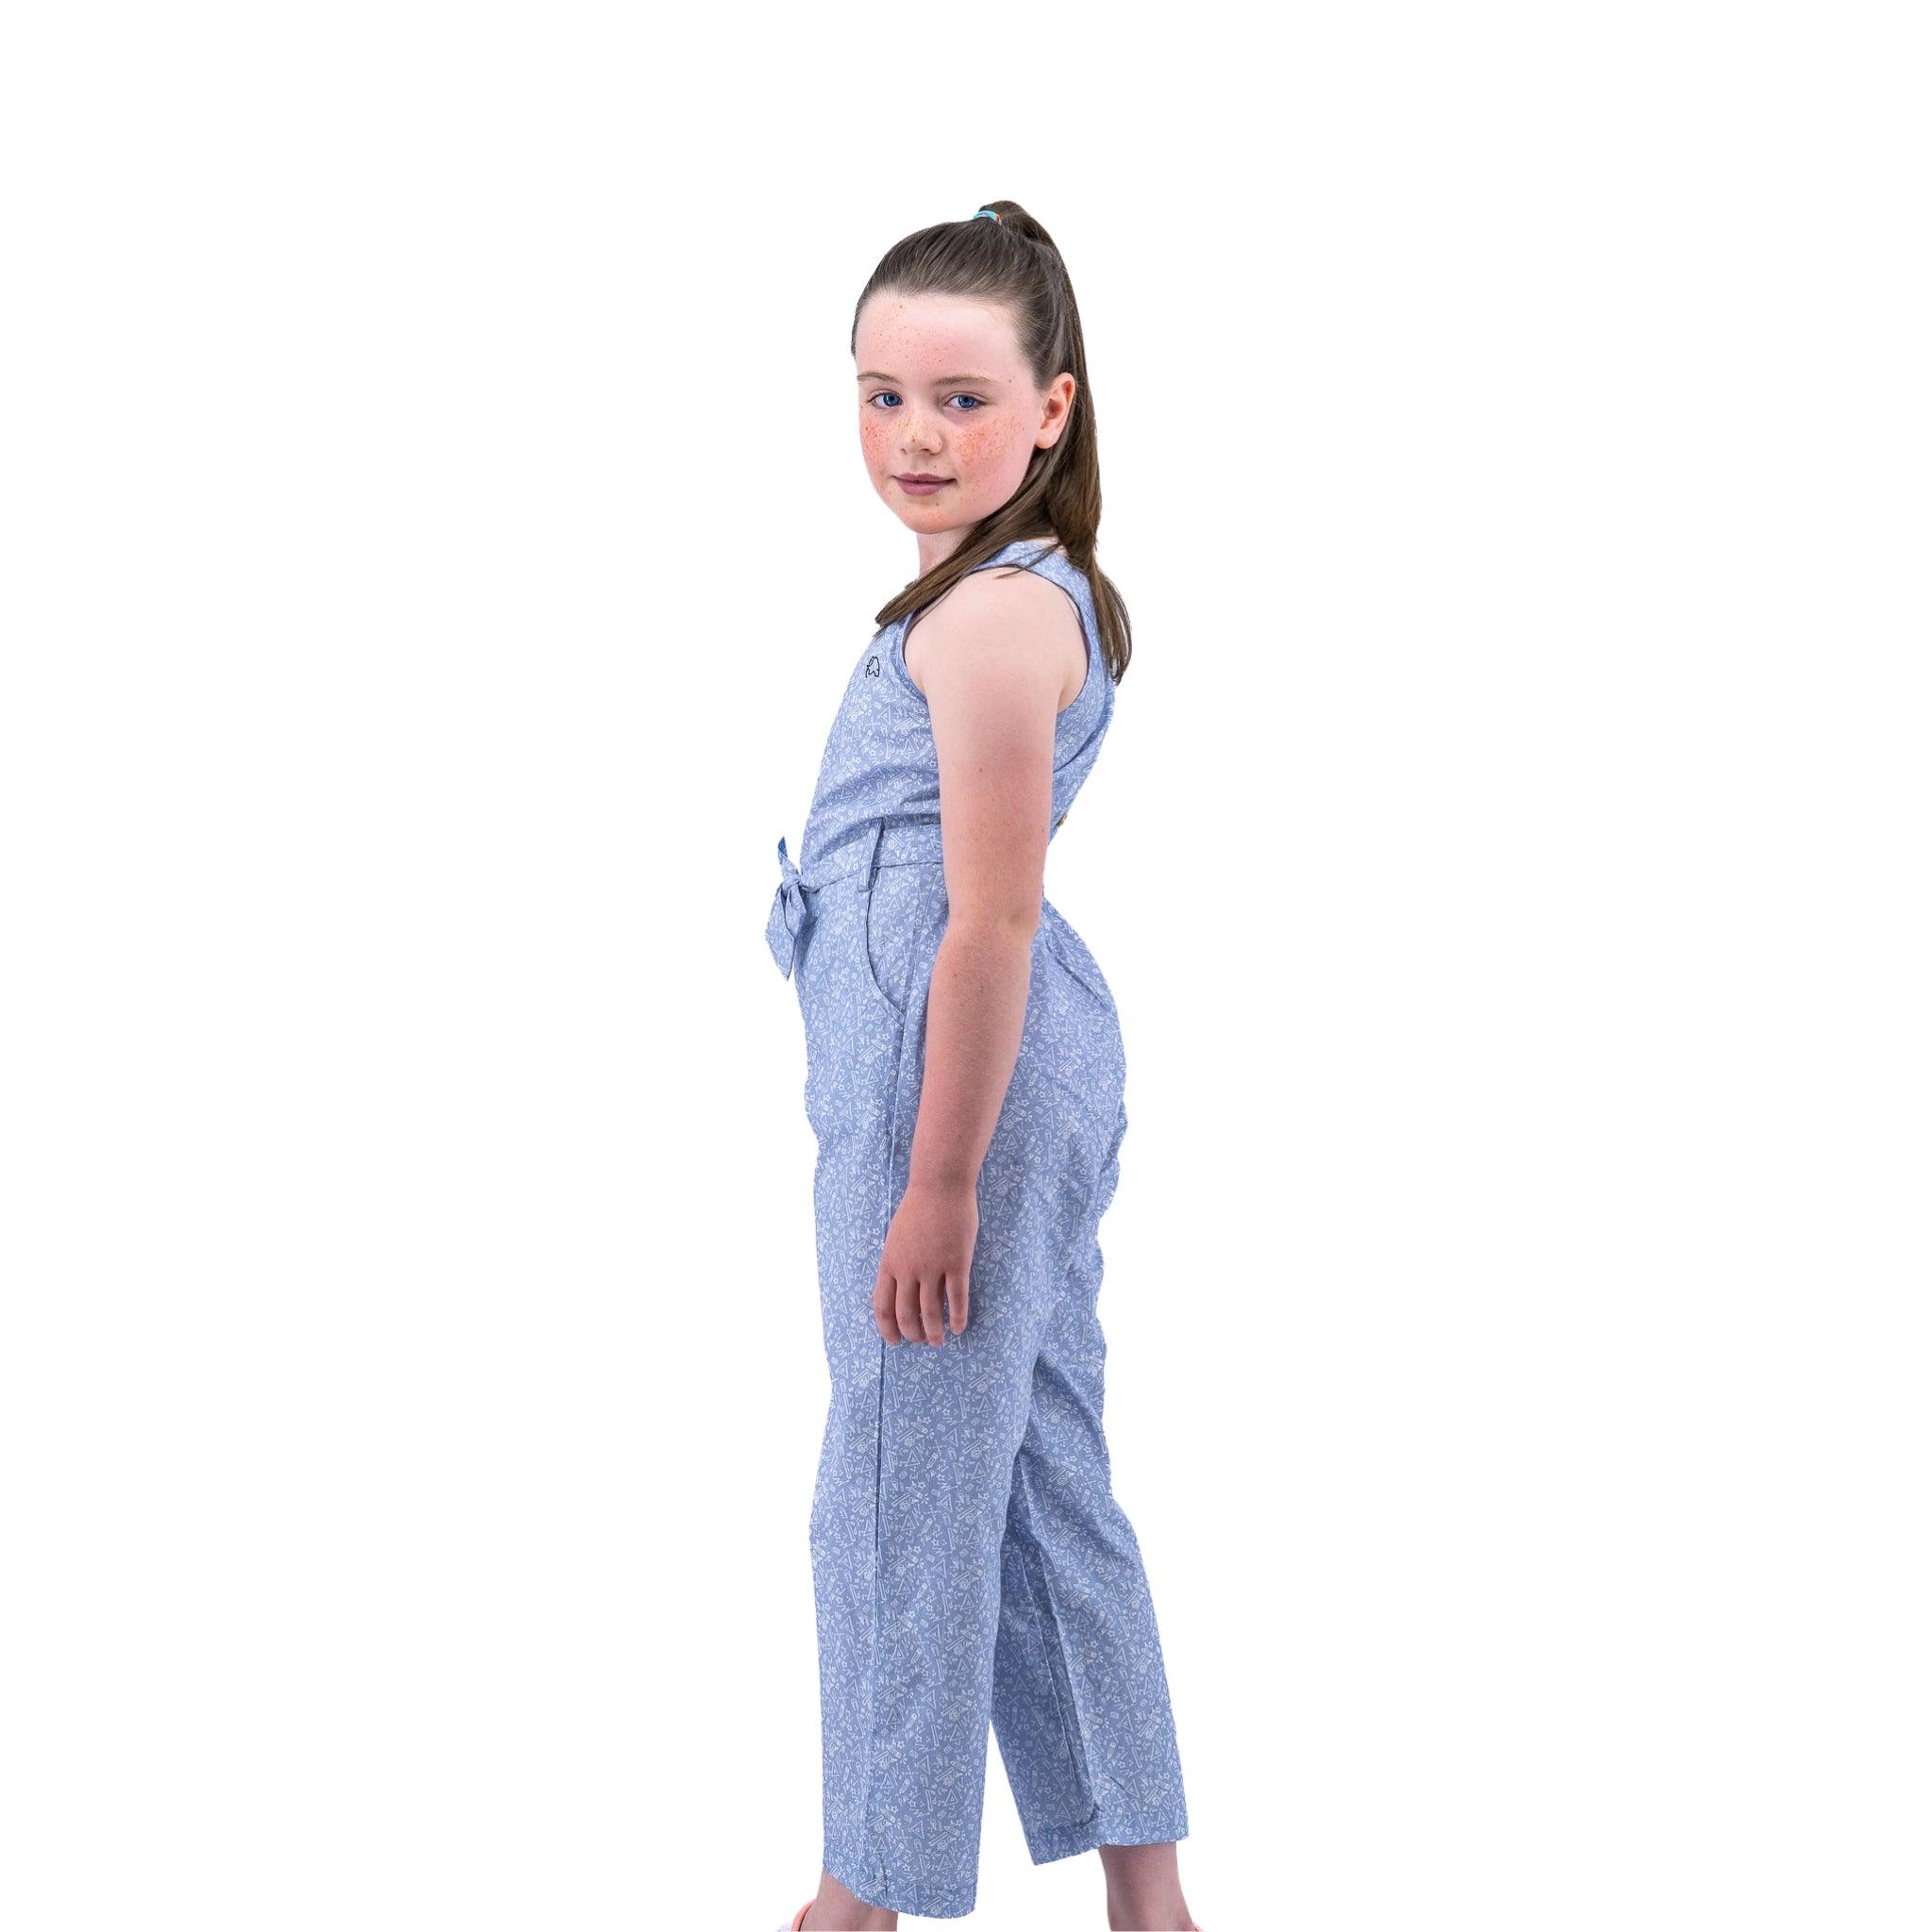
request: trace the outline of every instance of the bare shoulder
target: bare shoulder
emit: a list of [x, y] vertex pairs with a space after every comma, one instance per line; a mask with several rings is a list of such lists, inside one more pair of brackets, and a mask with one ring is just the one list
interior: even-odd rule
[[1063, 672], [1056, 710], [1064, 710], [1079, 693], [1088, 671], [1087, 645], [1079, 610], [1067, 590], [1036, 571], [997, 565], [969, 573], [911, 622], [901, 647], [908, 675], [923, 692], [925, 689], [924, 672], [933, 652], [991, 633], [1003, 637], [1018, 632], [1037, 641]]

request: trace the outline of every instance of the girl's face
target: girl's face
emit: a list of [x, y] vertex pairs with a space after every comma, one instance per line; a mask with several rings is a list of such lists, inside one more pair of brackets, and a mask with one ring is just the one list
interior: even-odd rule
[[[855, 344], [861, 446], [872, 485], [904, 524], [920, 537], [921, 574], [950, 553], [974, 525], [1004, 505], [1019, 488], [1035, 449], [1050, 447], [1066, 428], [1075, 379], [1064, 372], [1043, 391], [1035, 388], [1018, 347], [1012, 316], [1004, 307], [930, 293], [908, 297], [883, 290], [867, 301], [858, 318]], [[921, 475], [942, 479], [937, 487], [921, 491], [908, 480]]]

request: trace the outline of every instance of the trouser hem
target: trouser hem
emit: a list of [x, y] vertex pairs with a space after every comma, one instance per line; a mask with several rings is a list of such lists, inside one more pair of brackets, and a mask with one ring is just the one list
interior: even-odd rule
[[1176, 1842], [1189, 1837], [1186, 1811], [1132, 1813], [1097, 1810], [1091, 1818], [1075, 1824], [1024, 1829], [1029, 1855], [1034, 1864], [1043, 1864], [1108, 1845], [1136, 1845]]
[[974, 1909], [976, 1886], [946, 1888], [917, 1881], [878, 1876], [875, 1864], [849, 1860], [828, 1851], [824, 1859], [824, 1870], [857, 1897], [878, 1907], [931, 1918], [963, 1917]]

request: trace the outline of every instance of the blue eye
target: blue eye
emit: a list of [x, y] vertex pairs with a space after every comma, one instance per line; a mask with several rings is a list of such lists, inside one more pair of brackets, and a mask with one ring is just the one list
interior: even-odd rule
[[[949, 401], [955, 400], [968, 402], [974, 407], [970, 409], [955, 413], [972, 413], [985, 406], [981, 399], [963, 392], [957, 392]], [[888, 397], [896, 399], [897, 391], [879, 391], [868, 400], [876, 405]]]

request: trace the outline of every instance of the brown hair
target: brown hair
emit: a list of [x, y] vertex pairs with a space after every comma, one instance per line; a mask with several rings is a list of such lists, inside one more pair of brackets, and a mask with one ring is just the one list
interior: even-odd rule
[[1012, 314], [1021, 352], [1037, 385], [1042, 390], [1062, 371], [1071, 373], [1076, 384], [1067, 425], [1052, 447], [1035, 450], [1021, 486], [999, 508], [978, 522], [951, 555], [908, 585], [874, 616], [880, 627], [931, 602], [1006, 544], [1035, 538], [1060, 542], [1091, 587], [1106, 668], [1118, 685], [1131, 655], [1131, 631], [1124, 601], [1093, 562], [1101, 504], [1096, 425], [1077, 306], [1065, 264], [1050, 235], [1015, 201], [983, 203], [998, 219], [978, 215], [917, 230], [891, 246], [874, 268], [855, 307], [851, 349], [856, 358], [858, 319], [868, 299], [884, 290], [904, 294], [941, 293], [1004, 305]]

